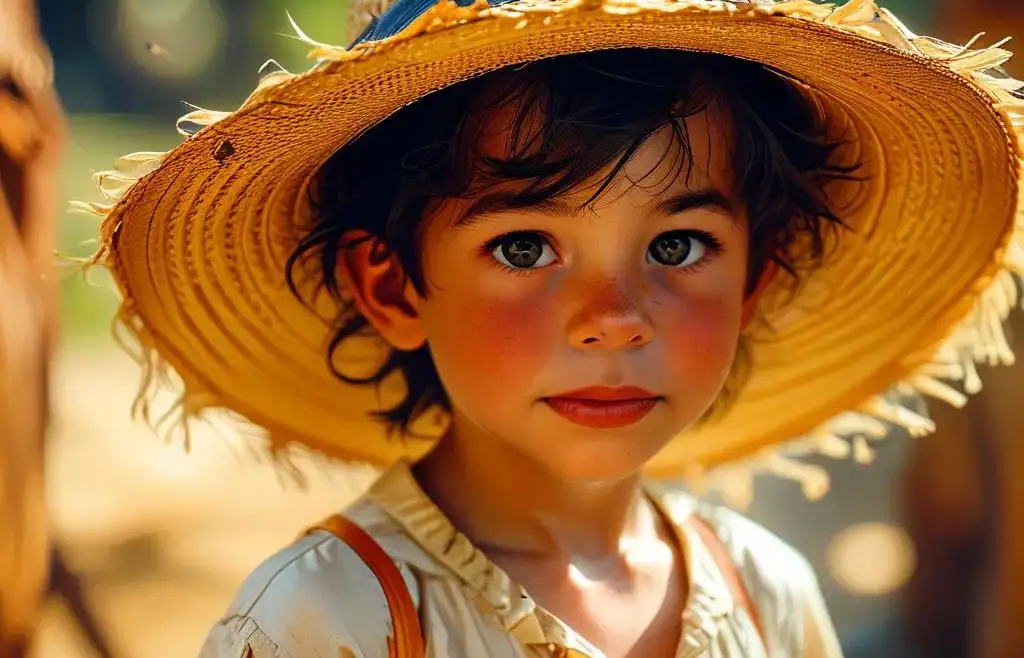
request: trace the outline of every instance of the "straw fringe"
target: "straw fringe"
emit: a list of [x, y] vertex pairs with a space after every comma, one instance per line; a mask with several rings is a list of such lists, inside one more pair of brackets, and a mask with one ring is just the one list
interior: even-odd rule
[[[268, 457], [283, 478], [300, 486], [305, 485], [305, 477], [293, 460], [290, 446], [284, 441], [276, 442], [261, 428], [225, 408], [224, 402], [204, 387], [189, 385], [186, 373], [179, 372], [159, 356], [155, 339], [139, 315], [133, 299], [125, 298], [115, 316], [111, 332], [116, 344], [137, 363], [140, 369], [140, 378], [136, 395], [131, 408], [132, 417], [140, 418], [159, 436], [167, 442], [180, 441], [187, 452], [191, 449], [193, 425], [199, 421], [212, 425], [204, 415], [205, 410], [217, 409], [219, 417], [228, 421], [233, 433], [248, 439], [255, 454]], [[109, 217], [110, 211], [133, 185], [158, 168], [167, 153], [145, 151], [128, 154], [116, 160], [113, 169], [95, 173], [94, 177], [101, 192], [111, 203], [71, 202], [70, 212], [101, 218], [98, 241], [100, 248], [83, 266], [85, 274], [93, 267], [99, 266], [114, 269], [116, 256], [113, 249], [121, 226]], [[185, 116], [209, 126], [230, 114], [197, 109]], [[157, 411], [156, 399], [169, 390], [176, 393], [174, 401]]]
[[[767, 449], [743, 462], [719, 467], [709, 473], [696, 465], [685, 475], [697, 487], [719, 490], [730, 504], [742, 508], [752, 501], [755, 474], [766, 473], [797, 482], [808, 499], [817, 500], [829, 491], [829, 476], [825, 468], [800, 461], [801, 456], [818, 455], [865, 464], [874, 460], [872, 444], [885, 438], [891, 426], [899, 426], [915, 437], [935, 431], [934, 423], [905, 404], [907, 397], [926, 396], [960, 408], [982, 387], [976, 364], [1010, 365], [1015, 362], [1003, 325], [1012, 310], [1022, 306], [1018, 286], [1024, 279], [1024, 188], [1022, 184], [1015, 230], [999, 259], [1000, 270], [988, 281], [962, 325], [923, 363], [913, 363], [917, 372], [893, 387], [893, 392], [873, 397], [859, 409], [840, 414], [806, 437], [783, 446]], [[789, 0], [767, 5], [695, 0], [678, 0], [673, 9], [784, 15], [825, 24], [935, 60], [941, 61], [988, 93], [1007, 117], [1007, 138], [1024, 154], [1024, 100], [1017, 96], [1024, 84], [991, 71], [1008, 60], [1012, 53], [1001, 48], [1006, 39], [984, 48], [973, 48], [982, 35], [961, 47], [913, 34], [896, 17], [870, 0], [852, 0], [839, 7], [806, 0]], [[173, 370], [157, 355], [156, 343], [129, 298], [124, 301], [115, 319], [115, 332], [122, 344], [135, 343], [134, 356], [142, 368], [142, 378], [133, 411], [155, 428], [166, 423], [169, 433], [181, 433], [188, 448], [190, 424], [207, 409], [223, 406], [216, 395], [194, 384], [188, 373], [179, 373], [185, 388], [177, 402], [154, 424], [152, 403], [160, 388], [173, 385]], [[513, 15], [530, 21], [532, 12], [549, 16], [597, 0], [574, 0], [554, 5], [541, 0], [509, 7], [489, 7], [481, 0], [470, 6], [459, 6], [449, 0], [438, 3], [401, 34], [385, 42], [359, 45], [351, 50], [314, 41], [289, 18], [298, 38], [311, 46], [310, 59], [345, 61], [424, 33], [475, 20], [490, 14]], [[138, 181], [158, 167], [165, 153], [141, 152], [121, 157], [112, 170], [94, 175], [105, 198], [115, 203]], [[120, 227], [110, 215], [113, 203], [72, 202], [73, 211], [100, 217], [99, 248], [89, 265], [115, 266], [113, 247]], [[286, 440], [268, 435], [238, 416], [234, 418], [244, 432], [259, 437], [273, 458], [293, 480], [302, 476], [288, 459]], [[177, 122], [180, 131], [187, 137], [231, 114], [196, 108]], [[277, 69], [264, 76], [243, 107], [272, 87], [296, 76]], [[643, 8], [643, 0], [605, 0], [606, 11]], [[196, 130], [182, 130], [183, 124]]]

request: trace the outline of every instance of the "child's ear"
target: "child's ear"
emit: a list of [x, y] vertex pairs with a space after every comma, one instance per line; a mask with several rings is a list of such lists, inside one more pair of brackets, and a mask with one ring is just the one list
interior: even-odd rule
[[353, 245], [340, 249], [338, 265], [341, 281], [362, 315], [394, 348], [405, 351], [415, 350], [423, 345], [426, 339], [421, 327], [418, 312], [420, 296], [406, 276], [397, 258], [390, 254], [380, 240], [363, 231], [346, 233], [342, 239], [342, 244]]

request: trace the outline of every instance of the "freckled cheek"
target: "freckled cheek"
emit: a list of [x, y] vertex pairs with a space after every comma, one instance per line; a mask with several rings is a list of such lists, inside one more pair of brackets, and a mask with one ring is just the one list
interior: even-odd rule
[[555, 346], [549, 319], [555, 317], [553, 308], [540, 299], [525, 296], [520, 299], [474, 299], [465, 301], [450, 309], [432, 325], [434, 330], [428, 338], [442, 378], [451, 392], [463, 399], [493, 399], [514, 392], [528, 392], [540, 371], [545, 367]]
[[720, 296], [690, 298], [662, 308], [661, 337], [665, 346], [668, 366], [675, 381], [695, 384], [704, 381], [703, 377], [695, 379], [695, 373], [707, 373], [706, 383], [711, 386], [728, 372], [734, 357], [740, 329], [741, 305]]

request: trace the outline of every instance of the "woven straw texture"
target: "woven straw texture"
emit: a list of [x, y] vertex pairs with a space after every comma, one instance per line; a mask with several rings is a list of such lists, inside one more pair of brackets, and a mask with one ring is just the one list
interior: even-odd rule
[[[388, 437], [366, 414], [393, 399], [403, 383], [393, 380], [380, 391], [346, 386], [330, 374], [324, 355], [337, 305], [318, 289], [313, 269], [297, 278], [304, 300], [294, 299], [285, 282], [285, 263], [309, 222], [306, 186], [329, 155], [395, 111], [432, 91], [501, 67], [563, 54], [628, 47], [674, 48], [713, 52], [762, 62], [798, 80], [827, 113], [831, 129], [855, 139], [848, 156], [866, 162], [867, 183], [839, 184], [829, 192], [837, 212], [853, 229], [841, 234], [824, 268], [807, 276], [795, 293], [782, 276], [763, 296], [759, 320], [748, 329], [754, 367], [752, 377], [727, 415], [674, 440], [650, 466], [654, 475], [693, 474], [740, 460], [744, 468], [717, 470], [743, 490], [752, 466], [799, 480], [811, 497], [828, 488], [825, 472], [791, 457], [808, 451], [866, 460], [892, 421], [919, 435], [932, 429], [929, 420], [899, 405], [889, 391], [925, 393], [957, 405], [980, 387], [974, 363], [1011, 363], [1012, 357], [1000, 327], [1019, 297], [1014, 276], [1024, 273], [1019, 142], [1024, 130], [1024, 102], [1014, 95], [1021, 85], [991, 71], [1010, 57], [1004, 49], [957, 47], [914, 35], [870, 0], [854, 0], [839, 8], [803, 0], [755, 5], [693, 0], [589, 0], [581, 2], [522, 1], [497, 8], [439, 3], [395, 38], [346, 50], [310, 41], [318, 64], [305, 74], [272, 73], [236, 113], [195, 111], [178, 123], [189, 139], [168, 154], [134, 153], [98, 177], [112, 204], [78, 204], [81, 209], [104, 216], [97, 262], [110, 266], [125, 300], [118, 320], [141, 346], [146, 379], [139, 401], [145, 413], [156, 377], [170, 366], [184, 385], [177, 416], [182, 425], [208, 407], [229, 409], [265, 431], [273, 450], [296, 442], [339, 458], [382, 464], [427, 450], [430, 440]], [[371, 337], [342, 350], [345, 372], [381, 359], [383, 344]], [[429, 413], [416, 430], [437, 435], [446, 419]]]

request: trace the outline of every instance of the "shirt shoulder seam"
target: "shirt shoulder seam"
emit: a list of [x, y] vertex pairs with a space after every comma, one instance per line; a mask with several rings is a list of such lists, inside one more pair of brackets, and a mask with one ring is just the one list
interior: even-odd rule
[[255, 620], [251, 615], [256, 606], [264, 596], [272, 584], [285, 570], [311, 551], [315, 550], [324, 544], [336, 538], [329, 535], [300, 551], [278, 567], [273, 574], [267, 577], [260, 590], [251, 600], [243, 612], [239, 612], [238, 615]]

